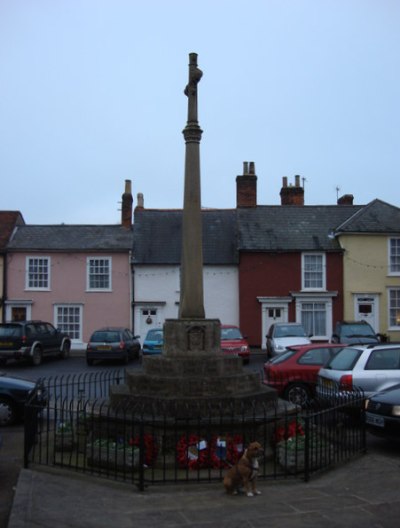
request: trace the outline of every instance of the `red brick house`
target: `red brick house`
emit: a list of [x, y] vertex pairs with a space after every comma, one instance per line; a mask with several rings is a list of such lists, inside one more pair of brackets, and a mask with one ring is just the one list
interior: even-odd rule
[[257, 206], [257, 179], [253, 164], [244, 163], [244, 175], [237, 177], [237, 209], [239, 272], [240, 326], [252, 346], [265, 348], [265, 337], [269, 327], [274, 322], [298, 321], [302, 322], [308, 334], [312, 335], [314, 341], [326, 341], [331, 337], [333, 321], [343, 318], [343, 251], [332, 233], [335, 228], [363, 207], [354, 205], [352, 196], [341, 197], [337, 205], [319, 206], [304, 206], [304, 190], [300, 185], [300, 176], [295, 176], [295, 186], [288, 186], [287, 178], [283, 178], [281, 193], [281, 206]]

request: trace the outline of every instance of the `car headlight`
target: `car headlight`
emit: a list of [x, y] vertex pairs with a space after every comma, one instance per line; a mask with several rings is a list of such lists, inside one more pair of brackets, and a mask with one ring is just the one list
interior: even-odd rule
[[392, 408], [392, 415], [398, 417], [400, 417], [400, 405], [394, 405]]
[[241, 347], [241, 351], [242, 353], [246, 353], [248, 351], [248, 347], [244, 345], [242, 346]]
[[287, 349], [282, 345], [277, 344], [275, 348], [276, 351], [279, 352], [283, 352]]

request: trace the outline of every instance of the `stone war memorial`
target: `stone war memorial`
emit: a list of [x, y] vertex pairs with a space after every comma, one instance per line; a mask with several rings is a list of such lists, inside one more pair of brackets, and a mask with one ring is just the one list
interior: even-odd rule
[[[25, 466], [28, 462], [72, 468], [81, 471], [135, 483], [142, 492], [148, 483], [211, 480], [221, 480], [222, 472], [236, 463], [250, 443], [256, 441], [263, 446], [264, 455], [260, 467], [260, 478], [303, 475], [306, 481], [312, 472], [324, 469], [365, 451], [365, 431], [361, 423], [345, 428], [340, 403], [336, 400], [332, 409], [318, 413], [318, 404], [311, 406], [309, 411], [277, 397], [276, 391], [262, 382], [260, 374], [243, 366], [242, 357], [223, 354], [220, 349], [221, 322], [217, 319], [207, 319], [204, 308], [200, 174], [200, 155], [199, 148], [202, 132], [198, 122], [198, 87], [203, 74], [197, 65], [197, 54], [189, 54], [189, 79], [185, 91], [188, 102], [188, 118], [183, 133], [186, 144], [182, 225], [181, 285], [178, 317], [164, 322], [164, 347], [161, 355], [143, 357], [142, 369], [126, 369], [87, 383], [79, 377], [75, 382], [57, 385], [57, 393], [47, 413], [56, 420], [39, 420], [37, 404], [25, 405]], [[356, 391], [350, 405], [363, 405], [363, 399]], [[349, 397], [345, 396], [343, 407], [349, 406]]]
[[164, 324], [164, 349], [160, 356], [144, 357], [142, 371], [127, 371], [127, 384], [112, 387], [110, 404], [114, 407], [123, 404], [128, 407], [139, 401], [150, 413], [178, 416], [189, 416], [208, 415], [213, 408], [219, 414], [241, 414], [253, 408], [257, 402], [276, 404], [276, 391], [262, 384], [258, 373], [244, 370], [241, 358], [222, 354], [220, 350], [220, 321], [216, 319], [206, 319], [203, 296], [203, 271], [200, 170], [200, 144], [202, 132], [198, 122], [198, 87], [203, 72], [197, 67], [197, 53], [189, 53], [189, 80], [184, 92], [188, 100], [188, 113], [187, 124], [183, 131], [186, 147], [185, 155], [184, 198], [182, 218], [182, 249], [180, 302], [178, 319], [167, 319]]

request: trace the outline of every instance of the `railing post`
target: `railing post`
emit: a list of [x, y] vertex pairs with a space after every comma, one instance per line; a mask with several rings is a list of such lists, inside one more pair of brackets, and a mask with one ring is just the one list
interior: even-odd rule
[[312, 447], [312, 443], [310, 441], [310, 415], [308, 414], [304, 417], [305, 435], [305, 443], [304, 447], [305, 451], [304, 456], [304, 478], [305, 482], [308, 482], [310, 477], [310, 448]]
[[142, 418], [140, 422], [139, 433], [139, 480], [138, 485], [139, 491], [144, 491], [144, 476], [145, 454], [144, 431], [143, 419]]

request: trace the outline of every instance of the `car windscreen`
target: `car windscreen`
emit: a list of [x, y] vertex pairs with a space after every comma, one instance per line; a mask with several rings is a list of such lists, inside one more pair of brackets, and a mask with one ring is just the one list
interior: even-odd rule
[[106, 342], [110, 343], [115, 342], [119, 342], [120, 340], [120, 333], [118, 332], [95, 332], [92, 336], [90, 340], [90, 342], [97, 343], [102, 342]]
[[276, 365], [282, 363], [286, 361], [294, 355], [296, 354], [296, 351], [294, 350], [286, 350], [288, 351], [282, 353], [278, 356], [276, 356], [270, 360], [269, 361], [268, 363], [272, 365]]
[[306, 335], [304, 329], [301, 325], [290, 325], [286, 326], [277, 326], [275, 330], [275, 337], [306, 337]]
[[154, 329], [156, 330], [150, 330], [147, 335], [146, 338], [147, 341], [156, 341], [160, 342], [163, 341], [163, 334], [162, 330]]
[[221, 328], [221, 340], [239, 340], [243, 339], [243, 338], [238, 328]]
[[22, 329], [21, 325], [0, 325], [0, 338], [19, 337], [22, 335]]
[[342, 370], [340, 371], [352, 370], [354, 366], [358, 360], [363, 350], [348, 347], [343, 349], [331, 359], [328, 363], [325, 368], [335, 370]]
[[348, 325], [343, 325], [341, 331], [342, 336], [349, 337], [376, 337], [371, 327], [367, 324], [350, 324]]

